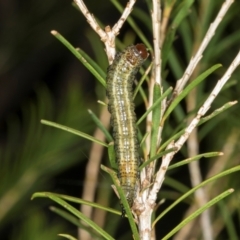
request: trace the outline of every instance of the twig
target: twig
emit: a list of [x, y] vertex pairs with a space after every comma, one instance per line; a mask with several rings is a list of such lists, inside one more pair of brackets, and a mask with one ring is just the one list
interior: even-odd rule
[[[160, 85], [161, 83], [161, 41], [160, 37], [161, 15], [161, 7], [160, 0], [154, 0], [153, 3], [152, 17], [153, 33], [154, 55], [153, 69], [151, 77], [148, 88], [149, 90], [149, 97], [148, 108], [152, 106], [153, 102], [153, 91], [154, 85], [155, 83]], [[146, 140], [146, 150], [149, 154], [151, 146], [151, 132], [152, 124], [151, 126], [152, 120], [152, 113], [148, 114], [147, 119], [146, 132], [150, 132]], [[154, 167], [152, 163], [149, 169], [148, 167], [148, 174], [147, 172], [148, 179], [150, 182], [152, 175], [152, 174]], [[159, 133], [160, 135], [160, 130]]]
[[153, 2], [152, 20], [153, 28], [153, 36], [154, 54], [154, 60], [153, 71], [155, 83], [159, 84], [160, 86], [161, 82], [161, 51], [160, 47], [161, 43], [160, 37], [161, 15], [161, 7], [160, 0], [156, 0], [154, 1]]
[[82, 0], [74, 0], [74, 1], [81, 11], [87, 20], [90, 25], [93, 29], [100, 37], [103, 42], [107, 41], [108, 38], [106, 32], [102, 30], [98, 23], [97, 22], [94, 17], [88, 10], [86, 6]]
[[[153, 75], [155, 82], [155, 84], [159, 84], [161, 86], [162, 83], [161, 78], [161, 45], [163, 41], [163, 36], [160, 34], [162, 33], [161, 26], [161, 5], [160, 0], [154, 0], [153, 3], [152, 21], [153, 27], [153, 34], [154, 54], [154, 60]], [[161, 136], [162, 132], [162, 126], [159, 126], [157, 142], [158, 146], [160, 145]], [[167, 101], [163, 100], [160, 107], [161, 107], [161, 113], [163, 114], [164, 111], [166, 106], [166, 102]], [[161, 88], [161, 93], [162, 91], [162, 86]]]
[[[153, 91], [154, 83], [158, 83], [160, 86], [161, 80], [161, 48], [160, 46], [161, 42], [160, 37], [161, 16], [161, 7], [160, 0], [154, 0], [153, 3], [153, 8], [151, 16], [152, 18], [153, 35], [154, 53], [154, 58], [152, 70], [152, 73], [148, 88], [149, 90], [149, 98], [148, 107], [150, 107], [153, 103]], [[146, 132], [152, 133], [151, 132], [152, 113], [150, 113], [147, 117], [147, 121]], [[146, 140], [146, 149], [149, 154], [150, 151], [150, 143], [151, 135], [150, 133]]]
[[[207, 209], [201, 214], [200, 219], [201, 227], [203, 235], [203, 239], [208, 240], [212, 240], [213, 238], [212, 228], [210, 218], [210, 213], [209, 209]], [[189, 164], [189, 171], [190, 173], [192, 186], [194, 187], [201, 183], [202, 179], [199, 162], [198, 161], [194, 161]], [[190, 135], [187, 141], [188, 149], [188, 156], [191, 157], [195, 156], [199, 153], [198, 146], [198, 133], [196, 128], [195, 128]], [[198, 208], [199, 207], [204, 206], [208, 201], [208, 197], [207, 193], [204, 188], [199, 188], [194, 194], [195, 201]]]
[[[98, 174], [102, 157], [103, 151], [103, 146], [102, 146], [98, 144], [92, 144], [88, 163], [86, 167], [86, 171], [85, 175], [84, 186], [82, 197], [85, 200], [94, 202], [95, 193], [98, 182]], [[108, 112], [106, 107], [103, 107], [101, 114], [100, 119], [103, 125], [106, 129], [109, 125], [110, 115]], [[92, 217], [92, 213], [93, 209], [91, 206], [85, 205], [81, 205], [81, 212], [87, 217], [91, 219]], [[88, 232], [83, 229], [79, 229], [79, 239], [83, 239], [87, 240], [88, 239], [92, 239], [92, 237]], [[104, 141], [105, 137], [101, 130], [97, 128], [94, 133], [94, 137], [98, 138], [99, 140]]]
[[[200, 226], [203, 240], [213, 240], [213, 234], [210, 215], [210, 210], [206, 209], [200, 216], [191, 222], [197, 222], [198, 227], [200, 218]], [[202, 1], [200, 5], [200, 14], [199, 19], [200, 19], [199, 23], [194, 30], [194, 34], [196, 40], [193, 47], [193, 54], [201, 43], [200, 37], [202, 34], [202, 23], [205, 17], [205, 13], [208, 7], [205, 1]], [[187, 140], [188, 157], [192, 157], [199, 154], [199, 149], [198, 130], [196, 127], [192, 132]], [[198, 185], [203, 181], [201, 172], [200, 167], [199, 161], [194, 161], [188, 165], [191, 182], [191, 185], [194, 187]], [[194, 201], [198, 208], [205, 205], [208, 201], [209, 197], [206, 190], [203, 188], [198, 188], [194, 193]], [[197, 97], [196, 99], [197, 91], [195, 87], [188, 95], [186, 98], [187, 108], [187, 112], [192, 112], [197, 106]], [[200, 65], [198, 65], [194, 70], [190, 79], [190, 80], [196, 78], [199, 73]], [[189, 125], [192, 120], [194, 116], [190, 115], [187, 120]], [[191, 231], [191, 228], [188, 229]]]
[[[153, 8], [151, 16], [152, 16], [153, 38], [154, 52], [154, 56], [153, 69], [148, 89], [149, 89], [149, 99], [148, 108], [152, 106], [153, 102], [153, 92], [154, 84], [162, 85], [161, 84], [161, 33], [160, 29], [161, 25], [161, 5], [160, 0], [153, 0]], [[139, 198], [136, 199], [136, 205], [139, 210], [141, 210], [142, 206], [145, 205], [149, 191], [149, 187], [147, 186], [152, 180], [153, 175], [156, 161], [153, 161], [148, 167], [144, 168], [141, 172], [141, 189], [146, 189]], [[151, 239], [152, 234], [151, 223], [151, 216], [152, 212], [143, 211], [147, 214], [140, 214], [138, 219], [139, 223], [139, 232], [141, 239]], [[146, 140], [146, 152], [149, 153], [151, 146], [152, 112], [147, 117], [147, 123], [146, 130], [149, 134]], [[159, 140], [161, 135], [161, 130], [159, 127], [158, 138]]]
[[169, 101], [172, 101], [183, 89], [193, 72], [196, 66], [202, 57], [202, 55], [207, 46], [214, 35], [216, 30], [222, 19], [231, 5], [234, 1], [235, 0], [226, 0], [223, 4], [216, 18], [212, 24], [210, 26], [195, 56], [192, 57], [189, 64], [184, 73], [182, 78], [178, 80], [176, 86], [174, 90], [172, 99]]
[[112, 30], [110, 26], [106, 26], [104, 31], [97, 22], [93, 15], [89, 12], [86, 6], [83, 1], [84, 0], [74, 0], [74, 1], [77, 5], [87, 20], [90, 25], [96, 33], [100, 36], [101, 40], [105, 45], [106, 49], [106, 53], [110, 64], [111, 64], [115, 56], [116, 51], [115, 46], [115, 39], [124, 23], [131, 12], [136, 0], [130, 0], [127, 4], [121, 16], [117, 22], [113, 27]]
[[116, 23], [112, 29], [112, 30], [115, 34], [115, 36], [119, 34], [119, 32], [127, 18], [130, 14], [136, 1], [137, 0], [130, 0], [127, 4], [120, 18], [117, 23]]

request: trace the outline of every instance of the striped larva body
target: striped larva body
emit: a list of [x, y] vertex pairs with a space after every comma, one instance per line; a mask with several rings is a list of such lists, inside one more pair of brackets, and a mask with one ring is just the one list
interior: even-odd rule
[[111, 124], [113, 128], [114, 145], [117, 163], [118, 165], [118, 176], [120, 183], [130, 207], [132, 206], [136, 193], [137, 182], [139, 178], [139, 174], [138, 167], [140, 163], [139, 146], [137, 137], [136, 116], [134, 111], [134, 107], [132, 89], [133, 82], [140, 67], [149, 55], [144, 44], [138, 44], [136, 45], [127, 47], [123, 52], [117, 53], [113, 63], [108, 67], [107, 78], [107, 94], [109, 102], [108, 103], [108, 109], [111, 114]]

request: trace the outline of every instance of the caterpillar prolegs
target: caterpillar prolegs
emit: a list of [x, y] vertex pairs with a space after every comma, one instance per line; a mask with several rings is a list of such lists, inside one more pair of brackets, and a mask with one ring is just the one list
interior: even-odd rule
[[111, 124], [113, 128], [114, 147], [118, 166], [118, 176], [120, 183], [130, 207], [132, 206], [136, 193], [136, 185], [139, 178], [139, 174], [138, 167], [140, 163], [139, 146], [137, 137], [136, 116], [134, 110], [133, 96], [132, 89], [133, 82], [140, 67], [149, 55], [144, 44], [138, 44], [127, 47], [124, 51], [117, 53], [113, 62], [108, 68], [107, 77], [107, 85], [108, 109], [111, 114]]

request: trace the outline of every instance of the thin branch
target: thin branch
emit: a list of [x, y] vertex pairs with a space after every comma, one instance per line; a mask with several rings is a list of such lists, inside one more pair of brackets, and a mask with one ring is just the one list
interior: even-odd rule
[[[148, 108], [152, 106], [153, 102], [153, 92], [154, 84], [156, 83], [160, 85], [161, 83], [161, 46], [160, 48], [161, 42], [160, 30], [161, 22], [161, 5], [160, 0], [154, 0], [153, 3], [153, 8], [151, 16], [152, 16], [153, 37], [154, 51], [154, 56], [153, 69], [151, 77], [148, 88], [149, 90], [149, 99]], [[152, 113], [148, 114], [147, 119], [146, 132], [150, 132], [146, 140], [146, 150], [149, 154], [151, 146], [151, 139], [152, 117]], [[154, 164], [153, 162], [148, 170], [147, 176], [149, 181], [151, 180], [151, 177], [154, 170]], [[160, 135], [160, 130], [159, 133]]]
[[160, 29], [161, 23], [161, 7], [160, 0], [156, 0], [154, 1], [153, 2], [152, 20], [153, 30], [153, 36], [154, 54], [154, 60], [153, 71], [155, 83], [159, 84], [160, 86], [161, 82], [161, 47], [160, 33], [161, 27]]
[[[210, 213], [209, 209], [207, 209], [198, 217], [200, 217], [201, 227], [203, 235], [203, 239], [208, 240], [212, 240], [213, 238], [212, 228], [211, 223]], [[199, 153], [198, 132], [196, 127], [190, 135], [187, 141], [188, 151], [188, 156], [191, 157], [195, 156]], [[200, 169], [200, 166], [198, 161], [194, 161], [189, 164], [189, 169], [191, 180], [192, 186], [194, 187], [201, 183], [202, 181], [202, 177]], [[208, 201], [208, 197], [207, 193], [204, 188], [199, 188], [194, 194], [195, 201], [198, 207], [204, 206]]]
[[127, 4], [120, 18], [117, 23], [116, 23], [112, 29], [112, 30], [115, 35], [115, 36], [119, 34], [119, 32], [127, 18], [130, 14], [136, 1], [137, 0], [130, 0]]
[[[153, 92], [154, 84], [162, 85], [161, 84], [161, 33], [160, 29], [161, 25], [161, 5], [160, 0], [153, 0], [153, 8], [151, 16], [152, 16], [153, 37], [154, 53], [153, 68], [151, 78], [149, 84], [149, 97], [148, 108], [152, 106], [153, 102]], [[149, 193], [149, 185], [152, 180], [153, 174], [155, 169], [155, 165], [156, 161], [150, 163], [148, 167], [144, 168], [141, 172], [141, 190], [146, 189], [142, 192], [141, 196], [137, 197], [136, 201], [137, 205], [137, 209], [140, 210], [143, 206], [146, 207], [146, 203], [147, 197]], [[153, 239], [154, 235], [151, 228], [151, 219], [152, 209], [149, 205], [150, 211], [144, 211], [146, 214], [139, 215], [139, 232], [141, 239]], [[146, 140], [146, 152], [150, 153], [151, 144], [152, 114], [151, 112], [147, 117], [147, 123], [146, 130], [149, 134]], [[160, 139], [161, 131], [160, 128], [158, 134], [158, 139]]]
[[[161, 43], [160, 36], [161, 16], [161, 7], [160, 0], [154, 0], [153, 3], [153, 8], [151, 16], [152, 18], [153, 35], [154, 53], [154, 60], [152, 70], [153, 68], [152, 73], [148, 88], [149, 90], [149, 99], [148, 108], [149, 106], [150, 108], [153, 103], [153, 91], [154, 83], [158, 83], [160, 86], [161, 80], [161, 49], [160, 45]], [[150, 133], [151, 132], [151, 127], [152, 117], [152, 113], [150, 113], [147, 118], [147, 122], [146, 131]], [[150, 152], [150, 144], [151, 134], [149, 134], [149, 135], [146, 140], [147, 153], [148, 152]]]
[[89, 24], [93, 29], [100, 37], [103, 42], [107, 41], [108, 38], [106, 32], [102, 30], [98, 23], [97, 22], [94, 17], [88, 10], [86, 6], [82, 0], [74, 0], [74, 1], [81, 11], [87, 20]]
[[99, 25], [94, 17], [89, 11], [83, 1], [84, 0], [74, 0], [74, 1], [81, 11], [94, 31], [100, 36], [101, 40], [105, 45], [106, 49], [106, 53], [110, 64], [111, 64], [115, 56], [116, 51], [115, 48], [115, 39], [124, 23], [131, 12], [136, 0], [130, 0], [127, 4], [121, 16], [117, 22], [111, 30], [111, 26], [106, 26], [104, 30]]
[[[207, 46], [214, 35], [217, 28], [231, 5], [234, 1], [235, 0], [226, 0], [223, 4], [216, 18], [212, 24], [210, 26], [195, 56], [192, 57], [189, 64], [184, 73], [182, 78], [178, 80], [175, 89], [173, 93], [173, 98], [175, 98], [181, 92], [188, 81], [194, 70], [196, 66], [202, 57], [202, 55]], [[172, 98], [171, 101], [173, 100]]]
[[[94, 202], [96, 189], [98, 184], [98, 175], [102, 157], [103, 151], [104, 150], [102, 146], [94, 143], [91, 147], [89, 159], [88, 163], [86, 167], [86, 171], [85, 175], [84, 186], [82, 197], [85, 200], [89, 201]], [[108, 128], [109, 125], [110, 115], [106, 107], [103, 107], [100, 117], [100, 119], [104, 127]], [[92, 217], [93, 208], [91, 206], [85, 205], [83, 205], [85, 204], [81, 205], [81, 212], [87, 217], [91, 219]], [[79, 239], [83, 239], [87, 240], [88, 239], [92, 239], [92, 237], [88, 232], [83, 229], [79, 229]], [[101, 130], [97, 128], [94, 133], [94, 137], [95, 137], [103, 141], [105, 140], [105, 137]]]
[[[153, 34], [154, 54], [154, 68], [153, 66], [154, 71], [153, 76], [154, 76], [155, 84], [159, 84], [161, 86], [162, 82], [161, 77], [161, 45], [163, 42], [163, 36], [160, 34], [162, 33], [161, 28], [161, 4], [160, 0], [154, 0], [153, 3], [152, 21], [153, 27]], [[159, 147], [161, 141], [162, 131], [163, 127], [159, 125], [157, 143]], [[163, 114], [164, 111], [166, 106], [166, 100], [161, 101], [161, 113]], [[163, 88], [161, 87], [161, 92], [163, 92]], [[156, 167], [154, 167], [153, 172], [155, 168]]]
[[[199, 217], [200, 219], [200, 226], [203, 240], [213, 240], [213, 234], [211, 222], [210, 211], [209, 209], [206, 209], [200, 216], [192, 221], [197, 223], [199, 228]], [[206, 11], [208, 6], [205, 1], [202, 1], [200, 5], [200, 10], [199, 23], [194, 30], [195, 40], [193, 48], [193, 53], [195, 53], [195, 49], [198, 49], [201, 42], [200, 36], [202, 36], [203, 32], [202, 24], [206, 16]], [[191, 157], [195, 156], [199, 154], [198, 128], [195, 128], [192, 132], [187, 140], [187, 144], [188, 156]], [[194, 187], [198, 185], [203, 181], [201, 172], [200, 167], [199, 161], [194, 161], [188, 165], [191, 182], [191, 185]], [[205, 205], [208, 201], [209, 197], [207, 191], [203, 188], [198, 188], [194, 193], [194, 201], [198, 208]], [[187, 108], [187, 112], [192, 112], [197, 106], [197, 97], [196, 99], [197, 93], [196, 88], [194, 88], [188, 95], [186, 98]], [[195, 79], [199, 73], [201, 67], [198, 65], [193, 72], [190, 80]], [[193, 116], [191, 115], [187, 118], [188, 124], [193, 120]]]
[[[154, 83], [156, 82], [160, 83], [160, 74], [161, 69], [160, 62], [160, 21], [161, 17], [160, 0], [155, 0], [153, 4], [152, 20], [154, 40], [154, 57], [153, 68], [148, 88], [149, 92], [148, 108], [152, 106], [153, 102], [153, 93]], [[153, 161], [149, 166], [143, 169], [140, 176], [141, 182], [141, 190], [145, 189], [136, 199], [136, 209], [140, 211], [146, 207], [146, 203], [149, 192], [149, 186], [152, 180], [153, 173], [155, 168], [155, 164]], [[138, 219], [139, 223], [139, 232], [141, 239], [151, 239], [151, 217], [152, 211], [143, 211], [147, 213], [146, 215], [141, 214]], [[146, 139], [146, 151], [148, 155], [150, 153], [151, 143], [152, 116], [152, 112], [147, 116], [146, 127], [146, 132], [149, 133]]]

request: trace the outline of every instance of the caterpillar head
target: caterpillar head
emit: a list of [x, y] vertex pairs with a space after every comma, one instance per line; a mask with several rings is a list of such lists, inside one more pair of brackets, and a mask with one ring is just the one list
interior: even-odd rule
[[149, 54], [145, 45], [141, 43], [139, 44], [134, 45], [136, 46], [129, 46], [126, 50], [128, 53], [126, 58], [128, 62], [132, 65], [136, 67], [140, 66], [147, 58]]

